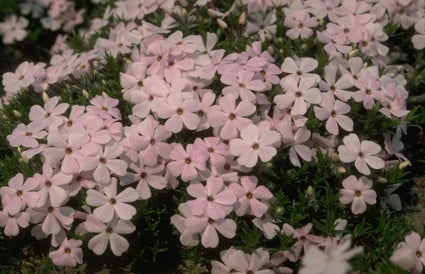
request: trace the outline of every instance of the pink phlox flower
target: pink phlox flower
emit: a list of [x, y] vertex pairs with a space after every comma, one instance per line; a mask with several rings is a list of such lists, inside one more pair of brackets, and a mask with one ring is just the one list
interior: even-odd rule
[[386, 7], [390, 17], [391, 22], [396, 24], [400, 24], [402, 28], [406, 30], [413, 26], [418, 19], [418, 15], [419, 3], [414, 2], [408, 3], [403, 3], [403, 1], [386, 1], [384, 6]]
[[308, 0], [310, 1], [306, 1], [305, 5], [309, 7], [309, 12], [310, 12], [318, 19], [323, 19], [327, 17], [331, 17], [334, 18], [338, 15], [335, 14], [335, 8], [336, 8], [341, 4], [339, 0], [327, 0], [318, 2], [313, 0]]
[[175, 177], [181, 176], [181, 179], [186, 182], [196, 179], [198, 176], [198, 170], [205, 171], [206, 169], [206, 162], [209, 156], [208, 154], [196, 148], [196, 146], [192, 144], [187, 145], [186, 151], [181, 144], [174, 145], [174, 147], [169, 156], [171, 161], [168, 163], [167, 168], [171, 173]]
[[316, 83], [314, 79], [310, 78], [301, 78], [299, 84], [297, 84], [296, 79], [291, 77], [287, 77], [282, 79], [280, 83], [286, 93], [280, 94], [274, 97], [274, 101], [279, 109], [284, 109], [291, 108], [291, 115], [304, 115], [307, 111], [308, 107], [312, 104], [318, 104], [322, 101], [321, 94], [319, 89], [315, 87]]
[[[39, 198], [38, 194], [33, 190], [36, 190], [38, 186], [38, 182], [31, 180], [26, 180], [24, 184], [24, 178], [22, 174], [18, 173], [8, 181], [8, 186], [4, 186], [0, 187], [0, 193], [2, 197], [2, 200], [8, 201], [7, 204], [3, 202], [3, 209], [9, 213], [9, 214], [14, 215], [21, 211], [25, 209], [27, 205], [32, 208], [36, 206]], [[6, 196], [8, 197], [6, 200]]]
[[[343, 76], [347, 74], [347, 75], [351, 77], [352, 85], [354, 85], [359, 79], [364, 72], [363, 72], [365, 69], [365, 65], [363, 59], [359, 57], [353, 57], [348, 60], [348, 61], [345, 66], [341, 64], [339, 67], [340, 72]], [[340, 97], [341, 101], [345, 101], [341, 99]]]
[[124, 16], [127, 20], [134, 19], [142, 19], [147, 15], [151, 13], [157, 9], [158, 5], [155, 1], [151, 0], [131, 0], [124, 3]]
[[237, 224], [231, 219], [222, 219], [214, 220], [205, 216], [198, 217], [200, 216], [191, 216], [185, 219], [184, 226], [187, 228], [187, 232], [193, 234], [201, 234], [201, 241], [202, 245], [206, 248], [214, 248], [218, 246], [219, 240], [217, 229], [220, 233], [220, 234], [229, 239], [234, 237], [236, 233]]
[[410, 164], [411, 164], [408, 158], [405, 157], [401, 152], [402, 152], [404, 148], [404, 144], [401, 140], [401, 134], [397, 134], [391, 138], [391, 136], [388, 132], [383, 134], [384, 137], [384, 141], [385, 149], [388, 154], [396, 156], [399, 160], [401, 160], [405, 161]]
[[380, 84], [378, 80], [371, 76], [368, 76], [359, 78], [354, 85], [360, 90], [354, 91], [352, 97], [357, 102], [363, 102], [363, 106], [367, 109], [372, 109], [375, 104], [375, 100], [382, 101], [384, 100], [384, 93], [380, 88]]
[[123, 88], [122, 93], [124, 93], [124, 97], [127, 101], [129, 97], [130, 99], [134, 89], [139, 91], [143, 90], [144, 85], [144, 81], [146, 77], [146, 73], [147, 65], [143, 62], [138, 61], [130, 64], [127, 68], [125, 73], [120, 73], [120, 83]]
[[323, 251], [316, 246], [313, 246], [309, 249], [305, 251], [305, 254], [302, 260], [302, 265], [298, 272], [301, 274], [314, 274], [318, 273], [323, 274], [327, 273], [332, 274], [341, 274], [348, 273], [352, 269], [348, 261], [349, 260], [356, 255], [363, 252], [363, 247], [357, 247], [350, 249], [351, 243], [351, 238], [347, 238], [347, 239], [337, 244], [330, 246], [325, 247]]
[[[234, 61], [232, 65], [229, 64], [227, 68], [230, 71], [236, 71], [243, 70], [256, 72], [262, 70], [262, 68], [267, 62], [263, 57], [253, 56], [255, 57], [250, 57], [248, 53], [244, 52], [241, 52]], [[225, 73], [222, 73], [219, 71], [220, 75]]]
[[324, 80], [320, 81], [319, 86], [322, 91], [326, 91], [332, 94], [340, 100], [346, 102], [351, 98], [352, 94], [351, 92], [346, 90], [353, 86], [352, 79], [347, 73], [343, 75], [337, 79], [337, 73], [338, 67], [333, 65], [327, 65], [324, 70]]
[[74, 9], [69, 9], [71, 10], [66, 11], [63, 17], [64, 17], [64, 22], [66, 22], [62, 29], [66, 32], [71, 32], [76, 26], [81, 24], [84, 20], [82, 14], [86, 12], [85, 11], [84, 9], [80, 9], [77, 13]]
[[12, 147], [17, 147], [21, 146], [29, 148], [37, 148], [39, 145], [37, 139], [42, 139], [47, 136], [47, 132], [44, 129], [44, 124], [40, 122], [31, 122], [30, 124], [26, 125], [22, 123], [18, 124], [18, 126], [13, 130], [12, 134], [7, 136], [7, 139]]
[[249, 167], [255, 167], [259, 157], [262, 162], [266, 162], [270, 161], [277, 152], [276, 148], [280, 146], [280, 135], [277, 131], [271, 130], [267, 130], [261, 133], [260, 130], [257, 126], [252, 124], [241, 130], [241, 138], [232, 139], [229, 144], [229, 150], [231, 154], [235, 156], [239, 156], [238, 161], [239, 164]]
[[72, 180], [73, 176], [69, 174], [66, 174], [59, 170], [54, 171], [52, 167], [48, 163], [44, 163], [42, 168], [43, 174], [36, 173], [34, 176], [27, 179], [28, 184], [30, 184], [39, 187], [38, 194], [39, 198], [37, 203], [37, 207], [41, 207], [48, 202], [54, 207], [58, 207], [62, 205], [67, 201], [69, 197], [68, 193], [64, 190], [63, 186], [67, 184]]
[[276, 127], [281, 134], [284, 145], [290, 145], [289, 156], [291, 163], [295, 166], [301, 167], [301, 164], [298, 155], [304, 160], [308, 162], [312, 160], [312, 151], [310, 147], [305, 143], [309, 141], [311, 134], [311, 132], [305, 127], [298, 128], [294, 133], [292, 126], [288, 121], [283, 121]]
[[380, 158], [374, 155], [381, 151], [381, 147], [377, 144], [373, 142], [365, 140], [361, 142], [356, 134], [352, 133], [351, 134], [343, 138], [344, 145], [340, 145], [338, 148], [339, 157], [342, 162], [347, 163], [355, 162], [355, 166], [358, 171], [365, 175], [370, 175], [370, 170], [368, 165], [374, 169], [382, 169], [385, 165], [384, 161]]
[[160, 76], [154, 75], [146, 78], [143, 82], [143, 88], [135, 90], [131, 93], [131, 101], [136, 104], [132, 110], [135, 115], [140, 118], [144, 118], [152, 112], [157, 113], [157, 107], [160, 102], [163, 102], [170, 92], [170, 88]]
[[104, 253], [108, 245], [109, 244], [114, 255], [117, 256], [121, 256], [124, 252], [128, 250], [129, 244], [127, 240], [119, 234], [130, 234], [135, 231], [136, 227], [129, 221], [123, 220], [118, 218], [114, 218], [106, 224], [103, 223], [93, 215], [88, 215], [85, 225], [87, 231], [93, 233], [99, 233], [88, 241], [88, 248], [92, 250], [96, 255], [100, 255]]
[[259, 92], [266, 90], [266, 86], [262, 80], [256, 79], [254, 78], [255, 74], [251, 71], [239, 70], [238, 72], [232, 73], [223, 74], [220, 78], [221, 82], [229, 86], [224, 88], [221, 92], [225, 95], [231, 94], [236, 98], [241, 98], [242, 100], [246, 100], [254, 103], [256, 99], [254, 91]]
[[[70, 207], [53, 207], [48, 201], [44, 206], [36, 208], [32, 208], [28, 209], [28, 213], [30, 214], [31, 218], [31, 223], [38, 224], [40, 225], [33, 227], [32, 232], [33, 235], [40, 239], [47, 237], [49, 235], [54, 235], [59, 233], [65, 229], [69, 230], [74, 220], [74, 209]], [[37, 229], [41, 228], [41, 230]]]
[[262, 248], [258, 248], [251, 254], [247, 254], [240, 250], [237, 250], [232, 247], [232, 248], [221, 253], [221, 258], [224, 263], [223, 265], [221, 262], [216, 261], [212, 261], [212, 273], [216, 274], [227, 273], [240, 273], [267, 274], [271, 274], [276, 273], [267, 267], [270, 261], [270, 256], [268, 252]]
[[2, 77], [2, 82], [5, 91], [11, 94], [16, 94], [20, 89], [25, 88], [31, 85], [35, 80], [35, 73], [37, 70], [33, 63], [25, 61], [19, 65], [16, 69], [14, 73], [10, 72], [4, 73]]
[[111, 173], [119, 176], [123, 176], [126, 174], [128, 165], [124, 160], [118, 159], [123, 153], [123, 147], [117, 143], [111, 142], [104, 146], [103, 150], [99, 151], [95, 158], [97, 159], [97, 165], [94, 169], [93, 176], [96, 182], [101, 183], [105, 185], [109, 184], [111, 179]]
[[353, 18], [354, 17], [346, 16], [335, 19], [335, 23], [329, 23], [326, 25], [327, 29], [326, 29], [331, 35], [335, 36], [335, 41], [343, 41], [343, 44], [357, 43], [362, 39], [365, 28], [364, 26], [356, 22]]
[[190, 38], [189, 40], [189, 36], [183, 38], [183, 33], [180, 31], [176, 31], [166, 38], [169, 43], [173, 44], [173, 45], [170, 49], [170, 53], [171, 55], [175, 55], [177, 56], [183, 53], [188, 54], [192, 54], [195, 50], [192, 43]]
[[11, 44], [15, 42], [16, 41], [22, 41], [27, 35], [27, 31], [24, 29], [28, 26], [29, 22], [25, 17], [18, 17], [14, 14], [10, 16], [5, 20], [6, 21], [0, 22], [0, 33], [3, 37], [2, 41], [3, 41], [4, 44]]
[[44, 108], [38, 105], [35, 105], [30, 108], [29, 118], [31, 121], [43, 123], [45, 128], [59, 127], [64, 123], [65, 117], [61, 115], [68, 109], [69, 105], [68, 103], [62, 103], [58, 104], [59, 100], [57, 96], [48, 99], [48, 101], [44, 104]]
[[[417, 232], [413, 232], [405, 236], [405, 242], [399, 243], [398, 248], [398, 253], [394, 252], [390, 259], [392, 261], [406, 270], [409, 270], [413, 273], [421, 273], [424, 267], [425, 263], [425, 239], [421, 239], [421, 237]], [[402, 251], [401, 250], [405, 249], [404, 253], [410, 254], [410, 263], [409, 267], [403, 267], [402, 261]], [[404, 257], [408, 257], [405, 254]]]
[[125, 39], [124, 35], [119, 35], [113, 38], [111, 37], [108, 39], [102, 38], [98, 38], [96, 42], [95, 47], [98, 47], [103, 49], [108, 52], [114, 57], [116, 57], [118, 53], [125, 54], [127, 54], [131, 52], [130, 47], [131, 47], [131, 43], [127, 40]]
[[169, 155], [172, 149], [171, 145], [166, 140], [171, 137], [172, 133], [164, 126], [155, 124], [154, 119], [146, 119], [137, 126], [137, 130], [141, 137], [137, 138], [135, 134], [134, 137], [130, 137], [130, 142], [142, 144], [146, 143], [146, 146], [140, 149], [139, 153], [142, 157], [144, 164], [149, 165], [153, 165], [157, 164], [159, 158], [157, 157], [159, 156], [164, 159], [169, 159]]
[[209, 112], [219, 109], [218, 105], [215, 104], [215, 100], [216, 96], [213, 92], [206, 89], [202, 89], [196, 86], [194, 86], [194, 87], [198, 93], [194, 96], [201, 94], [200, 96], [201, 104], [201, 108], [197, 113], [200, 118], [200, 122], [198, 126], [197, 131], [201, 131], [210, 128], [211, 126], [209, 122], [207, 117], [208, 117]]
[[78, 174], [74, 174], [73, 178], [70, 183], [62, 186], [63, 189], [67, 192], [70, 197], [72, 197], [78, 194], [81, 189], [82, 188], [86, 189], [90, 189], [95, 188], [96, 184], [93, 177], [93, 172], [89, 171], [84, 171]]
[[262, 217], [258, 217], [253, 219], [252, 221], [255, 226], [262, 231], [264, 236], [268, 239], [273, 239], [277, 234], [280, 230], [279, 226], [276, 224], [276, 220], [273, 219], [270, 213], [266, 212], [266, 214]]
[[391, 114], [398, 118], [401, 118], [407, 115], [410, 111], [406, 109], [406, 100], [403, 100], [399, 98], [389, 99], [387, 95], [386, 98], [380, 102], [382, 104], [382, 108], [379, 109], [379, 113], [380, 112], [386, 116], [386, 117], [391, 118]]
[[325, 43], [324, 50], [329, 54], [341, 53], [345, 54], [351, 51], [353, 47], [344, 44], [344, 40], [337, 40], [340, 39], [344, 39], [344, 37], [337, 36], [336, 34], [331, 34], [326, 30], [321, 32], [317, 31], [317, 37], [320, 42]]
[[275, 58], [271, 55], [269, 51], [265, 50], [264, 52], [262, 49], [262, 44], [260, 41], [256, 41], [251, 44], [252, 45], [247, 45], [246, 48], [245, 52], [251, 57], [260, 57], [266, 61], [266, 65], [269, 65], [274, 63], [275, 62]]
[[65, 238], [60, 246], [58, 250], [49, 253], [49, 258], [51, 258], [54, 264], [60, 266], [74, 267], [78, 264], [82, 264], [83, 253], [80, 247], [82, 243], [82, 240], [69, 239]]
[[183, 215], [175, 214], [171, 217], [171, 222], [177, 229], [181, 234], [180, 233], [179, 239], [182, 244], [186, 246], [197, 246], [199, 243], [199, 234], [197, 233], [191, 233], [187, 228], [185, 225], [186, 219], [193, 216], [193, 214], [190, 207], [187, 202], [185, 203], [181, 203], [178, 207], [179, 212]]
[[372, 205], [376, 203], [376, 198], [377, 196], [375, 190], [371, 189], [373, 184], [372, 181], [364, 176], [361, 176], [358, 180], [353, 174], [345, 179], [342, 183], [345, 188], [341, 190], [341, 194], [339, 199], [341, 203], [346, 204], [352, 203], [351, 207], [351, 211], [355, 214], [360, 214], [365, 212], [367, 208], [366, 204]]
[[269, 90], [269, 84], [273, 84], [275, 85], [279, 83], [280, 79], [280, 78], [277, 76], [281, 74], [281, 72], [280, 68], [276, 65], [272, 63], [267, 63], [260, 72], [256, 72], [255, 78], [257, 79], [261, 79], [266, 82], [265, 83], [266, 85], [266, 89]]
[[298, 9], [288, 14], [287, 13], [283, 25], [291, 29], [286, 31], [286, 34], [289, 38], [294, 40], [300, 37], [302, 39], [306, 39], [313, 35], [313, 30], [310, 28], [316, 27], [318, 24], [316, 17], [310, 17], [309, 13], [304, 9]]
[[338, 135], [339, 131], [338, 126], [349, 132], [353, 130], [353, 126], [354, 124], [351, 118], [346, 115], [351, 109], [349, 105], [340, 101], [341, 100], [335, 100], [332, 94], [327, 93], [322, 95], [322, 100], [321, 107], [314, 106], [315, 117], [322, 121], [326, 120], [326, 128], [328, 132], [334, 135]]
[[224, 155], [225, 156], [231, 155], [230, 154], [228, 145], [225, 144], [221, 142], [220, 138], [216, 137], [208, 137], [203, 139], [197, 138], [195, 139], [194, 144], [198, 149], [204, 151], [204, 153], [208, 153], [210, 163], [214, 166], [219, 166], [224, 165], [225, 161]]
[[230, 94], [223, 97], [219, 100], [219, 105], [222, 111], [212, 111], [208, 113], [208, 119], [211, 125], [216, 128], [222, 126], [220, 130], [220, 137], [225, 140], [229, 140], [237, 137], [239, 131], [251, 124], [253, 124], [251, 120], [244, 117], [252, 115], [255, 112], [256, 108], [253, 104], [247, 101], [241, 101], [236, 107], [236, 98]]
[[87, 191], [87, 196], [86, 200], [89, 205], [97, 207], [93, 210], [93, 215], [104, 223], [109, 222], [116, 216], [124, 220], [130, 220], [136, 213], [136, 209], [132, 206], [126, 203], [135, 202], [139, 197], [138, 193], [131, 187], [127, 187], [117, 195], [117, 180], [111, 180], [111, 182], [109, 185], [102, 188], [102, 192], [95, 190], [91, 189]]
[[127, 173], [121, 180], [120, 184], [125, 186], [134, 182], [138, 182], [135, 190], [143, 200], [149, 199], [152, 195], [151, 192], [150, 187], [157, 189], [162, 189], [167, 186], [167, 182], [163, 175], [164, 171], [164, 165], [146, 166], [142, 163], [144, 162], [143, 157], [139, 155], [139, 163], [130, 163], [129, 167], [134, 173]]
[[93, 117], [92, 115], [87, 115], [85, 112], [85, 106], [78, 105], [74, 105], [71, 107], [71, 111], [68, 118], [65, 118], [64, 124], [64, 128], [66, 132], [72, 129], [76, 126], [82, 126], [87, 124]]
[[163, 64], [164, 70], [164, 75], [167, 82], [172, 82], [174, 79], [183, 77], [183, 73], [190, 71], [194, 68], [195, 64], [194, 60], [189, 57], [185, 54], [182, 54], [177, 56], [169, 54], [167, 59], [162, 59], [164, 60]]
[[193, 130], [197, 128], [200, 122], [200, 118], [196, 113], [201, 109], [201, 105], [199, 100], [191, 98], [184, 98], [182, 92], [172, 92], [167, 98], [167, 102], [158, 103], [157, 116], [163, 119], [168, 119], [165, 123], [165, 127], [170, 131], [174, 133], [179, 133], [183, 128], [183, 124], [187, 129]]
[[258, 12], [256, 12], [249, 17], [254, 22], [252, 22], [248, 20], [246, 28], [244, 35], [248, 36], [252, 34], [257, 34], [259, 35], [262, 42], [264, 42], [267, 38], [271, 39], [270, 38], [277, 33], [276, 32], [277, 27], [275, 23], [277, 19], [276, 17], [276, 13], [274, 12], [269, 12], [264, 19], [262, 13]]
[[237, 196], [238, 200], [234, 207], [235, 212], [239, 216], [245, 215], [247, 213], [253, 215], [257, 217], [261, 217], [267, 212], [268, 208], [267, 201], [271, 199], [273, 195], [266, 187], [261, 185], [257, 187], [258, 179], [254, 176], [244, 176], [240, 178], [240, 183], [233, 183], [229, 185], [229, 189], [231, 189]]
[[203, 66], [207, 66], [211, 64], [212, 63], [211, 56], [217, 51], [213, 50], [213, 49], [218, 40], [217, 34], [208, 32], [207, 31], [206, 42], [205, 44], [201, 36], [197, 35], [198, 36], [191, 35], [186, 38], [195, 50], [195, 54], [194, 58], [196, 62], [197, 65]]
[[211, 55], [211, 64], [204, 66], [196, 66], [196, 70], [197, 74], [200, 78], [208, 80], [212, 80], [217, 71], [220, 75], [221, 74], [228, 70], [233, 70], [237, 65], [232, 62], [238, 58], [238, 54], [233, 53], [224, 57], [225, 50], [216, 50]]
[[0, 211], [0, 227], [4, 227], [4, 234], [9, 237], [15, 236], [19, 234], [19, 227], [24, 228], [28, 227], [30, 219], [30, 214], [27, 212], [17, 212], [13, 214], [9, 211], [10, 207], [7, 206], [14, 201], [10, 201], [14, 198], [10, 197], [10, 196], [6, 196], [2, 198], [3, 211]]
[[236, 197], [234, 193], [226, 187], [224, 186], [223, 181], [220, 177], [211, 177], [207, 179], [206, 186], [203, 186], [200, 182], [196, 181], [192, 181], [190, 185], [186, 188], [189, 195], [197, 199], [191, 200], [187, 203], [190, 207], [193, 214], [197, 216], [206, 216], [214, 220], [224, 219], [233, 209], [233, 205], [236, 201]]
[[98, 117], [94, 117], [93, 119], [86, 123], [86, 131], [89, 137], [90, 141], [82, 146], [82, 150], [85, 154], [94, 155], [98, 153], [102, 149], [102, 145], [105, 145], [110, 142], [112, 138], [111, 135], [107, 130], [103, 128], [104, 124], [102, 119]]
[[113, 118], [117, 119], [121, 119], [121, 115], [119, 109], [115, 108], [119, 103], [120, 102], [116, 99], [108, 97], [105, 98], [99, 95], [96, 96], [96, 97], [90, 100], [91, 105], [86, 108], [88, 113], [99, 116], [100, 117], [105, 120], [108, 120]]
[[51, 130], [47, 138], [48, 146], [42, 151], [48, 165], [54, 166], [60, 163], [61, 171], [68, 174], [74, 174], [78, 173], [82, 170], [91, 170], [95, 168], [96, 163], [96, 159], [90, 156], [83, 155], [81, 148], [90, 141], [87, 132], [70, 132], [65, 140], [63, 136], [56, 130]]
[[382, 25], [378, 23], [374, 24], [367, 24], [366, 29], [363, 36], [362, 42], [359, 42], [359, 47], [362, 53], [372, 57], [378, 55], [385, 56], [388, 54], [389, 48], [381, 43], [379, 43], [385, 41], [389, 38], [384, 31]]
[[290, 57], [286, 57], [283, 62], [281, 66], [282, 73], [283, 72], [291, 74], [286, 76], [282, 79], [289, 78], [294, 78], [296, 85], [300, 79], [309, 79], [313, 81], [305, 81], [309, 83], [312, 82], [312, 86], [316, 84], [320, 81], [320, 76], [316, 74], [310, 72], [316, 69], [318, 65], [318, 61], [312, 58], [307, 57], [303, 58], [298, 58], [294, 59]]
[[292, 237], [298, 241], [288, 250], [284, 251], [284, 255], [292, 262], [295, 262], [299, 260], [302, 251], [303, 249], [305, 254], [310, 248], [319, 244], [324, 241], [323, 237], [311, 234], [310, 233], [313, 224], [309, 223], [300, 228], [295, 229], [286, 222], [282, 227], [282, 233], [289, 237]]
[[417, 33], [414, 35], [413, 35], [411, 39], [414, 47], [415, 49], [420, 50], [425, 48], [425, 18], [420, 18], [415, 24], [415, 29]]

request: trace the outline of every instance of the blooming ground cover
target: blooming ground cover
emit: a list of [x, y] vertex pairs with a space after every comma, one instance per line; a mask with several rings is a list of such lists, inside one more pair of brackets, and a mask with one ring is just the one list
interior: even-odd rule
[[409, 135], [425, 123], [424, 106], [409, 104], [410, 97], [420, 101], [425, 85], [425, 0], [298, 0], [187, 1], [183, 0], [69, 1], [28, 0], [6, 3], [1, 10], [0, 34], [5, 52], [17, 50], [28, 39], [42, 39], [43, 35], [30, 35], [39, 29], [56, 42], [49, 48], [50, 57], [43, 62], [24, 60], [2, 75], [0, 139], [0, 193], [1, 197], [0, 232], [1, 269], [8, 272], [23, 271], [46, 272], [70, 268], [90, 272], [108, 269], [115, 272], [171, 273], [346, 273], [351, 271], [385, 273], [422, 272], [425, 262], [424, 230], [404, 218], [410, 184], [407, 170], [416, 163], [404, 154], [404, 146], [411, 146]]

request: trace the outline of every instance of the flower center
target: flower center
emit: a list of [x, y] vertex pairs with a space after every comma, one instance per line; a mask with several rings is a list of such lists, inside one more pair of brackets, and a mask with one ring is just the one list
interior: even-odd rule
[[148, 101], [151, 102], [152, 102], [154, 98], [151, 94], [148, 98]]
[[150, 142], [151, 145], [155, 145], [155, 140], [153, 139], [151, 139]]
[[372, 91], [370, 89], [366, 89], [365, 92], [367, 95], [371, 95], [372, 93]]
[[145, 172], [142, 172], [140, 175], [141, 179], [146, 179], [147, 175]]
[[108, 111], [108, 108], [104, 106], [101, 108], [103, 111]]
[[46, 187], [51, 187], [52, 183], [50, 181], [46, 181], [45, 184]]
[[208, 222], [209, 224], [213, 224], [214, 222], [214, 220], [210, 218], [209, 217]]
[[66, 254], [70, 254], [71, 252], [72, 251], [68, 248], [65, 248], [65, 252]]
[[331, 114], [332, 117], [336, 117], [336, 115], [335, 111], [332, 111]]
[[190, 163], [191, 165], [192, 160], [191, 162], [191, 158], [186, 158], [185, 161], [185, 163], [189, 165]]
[[253, 195], [251, 192], [248, 192], [246, 195], [246, 196], [248, 199], [252, 199]]
[[222, 167], [226, 170], [230, 170], [231, 166], [229, 163], [227, 163]]
[[359, 190], [355, 191], [355, 196], [360, 197], [361, 195], [361, 191], [357, 191]]
[[106, 233], [109, 234], [110, 234], [114, 231], [113, 230], [111, 227], [107, 227], [106, 229]]
[[331, 91], [334, 92], [335, 92], [336, 89], [335, 86], [332, 85], [330, 88]]
[[116, 200], [113, 198], [112, 197], [109, 201], [109, 203], [113, 205], [116, 204]]
[[267, 73], [263, 70], [259, 72], [261, 73], [260, 74], [263, 76], [267, 75], [265, 74]]
[[106, 159], [103, 157], [102, 156], [99, 160], [100, 163], [105, 164], [106, 164]]
[[232, 120], [236, 119], [236, 115], [232, 113], [229, 115], [229, 119]]
[[210, 147], [209, 149], [208, 147], [208, 152], [211, 153], [215, 152], [214, 151], [214, 149]]
[[295, 94], [296, 97], [301, 97], [302, 95], [301, 91], [297, 91]]
[[71, 154], [72, 154], [72, 148], [68, 147], [67, 147], [65, 151], [67, 155], [68, 153], [68, 155]]
[[204, 116], [204, 112], [201, 110], [199, 111], [197, 112], [199, 113], [197, 113], [199, 117], [200, 117]]
[[365, 47], [369, 44], [365, 41], [363, 41], [362, 44], [363, 47]]
[[416, 257], [418, 257], [418, 258], [422, 256], [422, 253], [419, 251], [416, 252]]
[[68, 121], [67, 124], [68, 127], [70, 127], [74, 124], [73, 123], [72, 121]]
[[211, 196], [209, 196], [208, 195], [207, 200], [211, 202], [212, 201], [215, 199]]
[[48, 112], [45, 114], [45, 118], [49, 118], [51, 114], [52, 113]]
[[349, 33], [349, 29], [348, 28], [344, 28], [343, 31], [345, 34]]
[[183, 114], [183, 110], [180, 108], [177, 109], [177, 114], [179, 115]]
[[49, 213], [53, 213], [54, 209], [54, 208], [50, 206], [49, 208], [48, 206], [48, 211]]
[[359, 157], [364, 158], [366, 156], [361, 152], [359, 152]]
[[137, 83], [139, 87], [143, 87], [144, 83], [143, 85], [143, 81], [140, 81]]
[[244, 88], [245, 88], [245, 84], [244, 83], [241, 83], [240, 82], [239, 87]]
[[296, 75], [297, 74], [299, 76], [303, 75], [302, 74], [302, 71], [297, 71]]
[[298, 25], [298, 29], [299, 27], [300, 29], [304, 27], [305, 26], [301, 23], [299, 23]]
[[259, 149], [259, 147], [258, 143], [254, 143], [252, 146], [253, 149], [255, 150]]
[[16, 193], [17, 196], [22, 196], [22, 194], [23, 194], [21, 190], [18, 190]]
[[27, 132], [26, 135], [27, 136], [32, 136], [32, 133], [31, 132]]
[[19, 80], [23, 80], [24, 79], [24, 75], [21, 75], [19, 78]]

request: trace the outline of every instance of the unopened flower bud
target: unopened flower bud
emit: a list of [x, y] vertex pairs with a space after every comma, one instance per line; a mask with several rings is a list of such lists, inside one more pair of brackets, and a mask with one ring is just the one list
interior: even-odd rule
[[359, 51], [358, 49], [353, 49], [355, 50], [351, 50], [348, 54], [349, 59], [350, 58], [356, 56]]
[[19, 111], [15, 110], [13, 110], [13, 112], [14, 116], [20, 118], [22, 115]]
[[184, 7], [181, 11], [181, 16], [183, 17], [187, 16], [187, 11]]
[[339, 157], [337, 153], [333, 152], [335, 153], [332, 153], [331, 158], [333, 162], [338, 162], [339, 161]]
[[274, 48], [272, 46], [268, 46], [267, 50], [270, 54], [274, 54]]
[[106, 98], [110, 97], [104, 92], [102, 92], [102, 97], [106, 99]]
[[226, 29], [228, 26], [227, 25], [222, 19], [218, 18], [217, 17], [217, 21], [218, 25], [223, 29]]
[[83, 96], [87, 98], [88, 99], [89, 98], [89, 94], [84, 88], [82, 91]]
[[398, 167], [399, 169], [403, 169], [407, 167], [407, 166], [411, 164], [407, 161], [404, 161], [400, 163]]
[[207, 12], [211, 18], [215, 18], [219, 16], [219, 13], [214, 9], [208, 9]]
[[323, 19], [320, 19], [318, 22], [319, 26], [323, 26], [325, 22]]
[[275, 213], [279, 215], [283, 214], [284, 212], [284, 208], [281, 206], [277, 206], [275, 210]]
[[343, 174], [344, 174], [346, 173], [346, 169], [344, 167], [340, 167], [337, 169], [338, 173]]
[[307, 191], [306, 192], [308, 196], [312, 196], [313, 194], [313, 190], [312, 186], [308, 186]]
[[46, 103], [49, 99], [49, 97], [45, 91], [43, 91], [42, 96], [43, 102]]
[[245, 25], [246, 21], [246, 12], [244, 12], [240, 15], [239, 20], [240, 21], [238, 21], [240, 25]]
[[386, 178], [382, 177], [378, 177], [378, 182], [383, 183], [387, 183], [388, 181]]

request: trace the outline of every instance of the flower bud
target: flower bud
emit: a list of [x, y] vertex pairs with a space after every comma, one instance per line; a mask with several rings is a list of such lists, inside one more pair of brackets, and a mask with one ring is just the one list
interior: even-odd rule
[[245, 25], [246, 23], [246, 12], [244, 12], [240, 15], [239, 20], [240, 21], [238, 21], [240, 25]]
[[226, 29], [228, 26], [227, 25], [222, 19], [218, 18], [217, 17], [217, 21], [218, 25], [223, 29]]
[[313, 190], [312, 186], [308, 186], [307, 191], [306, 192], [308, 196], [312, 196], [313, 194]]
[[399, 169], [403, 169], [407, 167], [407, 166], [411, 164], [407, 161], [404, 161], [400, 163], [398, 167]]
[[343, 174], [344, 174], [346, 173], [346, 169], [344, 167], [340, 167], [337, 169], [338, 173]]
[[102, 92], [102, 97], [106, 99], [107, 98], [109, 97], [108, 94], [107, 94], [104, 92]]
[[219, 13], [215, 10], [210, 8], [210, 9], [207, 10], [207, 12], [211, 18], [215, 18], [219, 16]]
[[88, 92], [84, 89], [82, 91], [83, 96], [87, 98], [88, 100], [89, 96]]
[[183, 17], [187, 16], [187, 11], [184, 7], [181, 11], [181, 16]]
[[277, 206], [275, 210], [275, 213], [279, 215], [283, 214], [284, 212], [284, 208], [281, 206]]
[[19, 111], [15, 110], [13, 110], [13, 113], [15, 117], [20, 118], [22, 115]]
[[43, 91], [42, 96], [43, 102], [46, 103], [49, 99], [49, 97], [45, 91]]
[[378, 177], [378, 182], [383, 183], [387, 183], [388, 181], [386, 178], [382, 177]]

